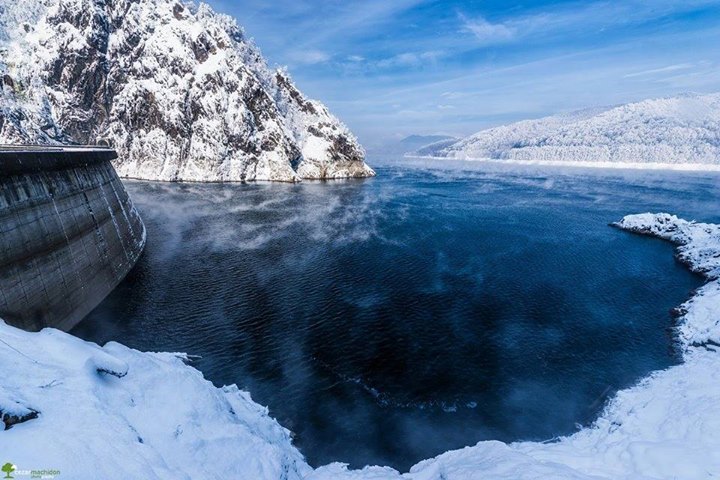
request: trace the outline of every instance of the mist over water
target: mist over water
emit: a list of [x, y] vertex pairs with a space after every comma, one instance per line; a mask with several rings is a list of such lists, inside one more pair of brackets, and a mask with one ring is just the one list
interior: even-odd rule
[[237, 383], [296, 435], [296, 443], [314, 466], [338, 460], [352, 465], [383, 464], [406, 470], [419, 460], [487, 439], [507, 441], [554, 438], [591, 423], [617, 389], [629, 386], [650, 372], [680, 361], [673, 347], [671, 310], [702, 282], [673, 260], [671, 244], [619, 231], [607, 225], [626, 214], [662, 210], [703, 221], [720, 221], [718, 176], [699, 174], [502, 168], [461, 162], [444, 163], [377, 158], [377, 179], [297, 184], [171, 184], [130, 182], [126, 185], [148, 228], [147, 252], [125, 281], [72, 333], [99, 343], [114, 340], [145, 351], [183, 351], [203, 357], [194, 364], [216, 385]]

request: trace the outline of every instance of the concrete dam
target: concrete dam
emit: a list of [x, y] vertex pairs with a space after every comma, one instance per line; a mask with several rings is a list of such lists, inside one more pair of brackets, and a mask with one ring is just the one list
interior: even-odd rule
[[68, 331], [77, 324], [113, 290], [133, 267], [143, 251], [146, 237], [145, 226], [110, 162], [118, 156], [114, 150], [101, 148], [0, 147], [0, 317], [9, 324], [28, 330], [38, 330], [48, 326]]

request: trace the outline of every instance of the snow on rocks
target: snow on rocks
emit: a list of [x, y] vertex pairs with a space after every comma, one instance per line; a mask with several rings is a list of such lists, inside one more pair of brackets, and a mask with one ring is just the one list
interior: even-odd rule
[[[593, 426], [551, 442], [521, 442], [510, 444], [489, 440], [420, 462], [404, 475], [389, 467], [375, 466], [353, 471], [340, 462], [312, 469], [291, 442], [290, 433], [268, 416], [268, 411], [235, 386], [215, 388], [187, 363], [187, 355], [171, 353], [142, 353], [112, 342], [102, 348], [50, 328], [38, 333], [26, 333], [0, 322], [0, 363], [4, 369], [0, 381], [0, 409], [38, 413], [36, 417], [0, 433], [0, 451], [22, 469], [42, 464], [81, 479], [180, 479], [203, 478], [341, 480], [509, 480], [538, 479], [574, 480], [607, 479], [708, 479], [720, 472], [720, 273], [720, 226], [683, 220], [668, 214], [645, 214], [626, 217], [615, 225], [628, 231], [660, 237], [678, 244], [678, 258], [709, 279], [680, 309], [678, 336], [684, 363], [652, 374], [634, 387], [619, 392]], [[126, 375], [97, 374], [99, 369]]]
[[497, 441], [480, 442], [477, 446], [448, 452], [433, 459], [423, 461], [411, 468], [410, 472], [402, 475], [389, 467], [367, 467], [361, 470], [350, 470], [343, 464], [337, 463], [319, 468], [309, 475], [306, 480], [490, 480], [496, 479], [501, 480], [589, 480], [602, 477], [588, 476], [561, 463], [549, 462], [540, 462], [530, 456], [517, 451], [508, 445]]
[[481, 131], [451, 145], [441, 144], [427, 146], [418, 151], [418, 155], [443, 158], [472, 160], [477, 159], [499, 160], [522, 163], [570, 164], [609, 167], [623, 165], [638, 167], [670, 168], [680, 165], [690, 165], [693, 169], [705, 165], [717, 166], [720, 162], [720, 93], [704, 95], [688, 94], [674, 97], [647, 100], [618, 106], [589, 109], [532, 120], [527, 120]]
[[[301, 480], [310, 469], [292, 444], [289, 432], [268, 416], [267, 409], [252, 402], [248, 394], [234, 387], [216, 388], [202, 377], [200, 372], [184, 363], [185, 356], [168, 353], [142, 353], [115, 343], [100, 347], [53, 329], [30, 334], [0, 322], [0, 362], [2, 366], [0, 408], [21, 404], [40, 412], [36, 419], [18, 424], [0, 434], [0, 449], [4, 460], [11, 460], [19, 470], [49, 468], [61, 471], [63, 476], [81, 479], [197, 479], [201, 478], [266, 479]], [[126, 369], [126, 376], [102, 375], [88, 365], [114, 371], [121, 365]], [[28, 408], [20, 406], [13, 411]]]
[[677, 309], [681, 315], [677, 329], [683, 345], [689, 347], [711, 343], [720, 344], [720, 225], [700, 223], [683, 220], [665, 213], [655, 214], [648, 213], [628, 216], [613, 225], [632, 232], [663, 238], [677, 245], [677, 258], [692, 270], [705, 276], [711, 281], [698, 289], [691, 299]]
[[30, 408], [25, 405], [25, 401], [17, 399], [14, 394], [6, 390], [4, 387], [0, 386], [0, 420], [3, 425], [3, 430], [9, 429], [14, 425], [36, 418], [38, 414], [37, 410]]
[[303, 178], [365, 177], [375, 174], [364, 162], [364, 151], [350, 131], [319, 102], [307, 99], [294, 85], [285, 71], [269, 69], [256, 46], [230, 17], [213, 12], [209, 6], [169, 0], [24, 0], [20, 2], [0, 0], [0, 130], [0, 143], [109, 143], [119, 151], [115, 167], [121, 177], [174, 181], [241, 181], [260, 180], [297, 181]]
[[99, 350], [88, 359], [88, 363], [90, 367], [100, 374], [112, 375], [118, 378], [121, 378], [127, 375], [129, 367], [127, 363], [113, 356]]
[[670, 241], [678, 246], [677, 251], [677, 257], [693, 271], [704, 275], [712, 280], [720, 279], [720, 251], [717, 247], [720, 243], [720, 226], [683, 220], [674, 215], [663, 213], [655, 214], [648, 213], [627, 216], [613, 225], [625, 230], [657, 237]]

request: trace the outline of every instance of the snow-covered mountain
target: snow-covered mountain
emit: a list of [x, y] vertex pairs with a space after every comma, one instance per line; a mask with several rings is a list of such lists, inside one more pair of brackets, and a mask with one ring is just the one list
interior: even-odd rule
[[533, 120], [523, 121], [504, 126], [484, 130], [451, 145], [428, 146], [420, 150], [421, 155], [459, 159], [491, 159], [536, 162], [664, 164], [720, 164], [720, 94], [688, 95], [649, 100], [612, 107], [590, 109]]
[[364, 162], [364, 151], [350, 131], [319, 102], [307, 99], [295, 86], [285, 71], [269, 69], [257, 48], [231, 18], [213, 12], [210, 7], [169, 0], [0, 0], [0, 76], [3, 82], [0, 97], [0, 143], [109, 143], [119, 151], [116, 167], [120, 176], [164, 180], [211, 181], [265, 180], [293, 181], [302, 178], [329, 178], [369, 176], [375, 173]]

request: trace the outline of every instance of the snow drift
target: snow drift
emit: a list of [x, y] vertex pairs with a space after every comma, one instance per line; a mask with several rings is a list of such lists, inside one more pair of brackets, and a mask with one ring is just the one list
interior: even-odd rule
[[169, 353], [141, 353], [112, 342], [101, 348], [56, 330], [48, 329], [31, 334], [0, 323], [0, 356], [4, 370], [0, 386], [0, 411], [37, 412], [37, 417], [14, 425], [0, 434], [0, 450], [4, 461], [11, 461], [20, 470], [58, 469], [63, 477], [89, 479], [168, 479], [245, 478], [300, 479], [310, 470], [292, 444], [289, 433], [269, 417], [266, 409], [252, 402], [248, 394], [233, 387], [215, 388], [195, 369], [186, 365], [186, 355]]
[[0, 361], [4, 368], [0, 383], [0, 414], [10, 429], [0, 432], [0, 452], [20, 469], [59, 469], [64, 476], [81, 479], [183, 479], [200, 478], [333, 480], [338, 479], [452, 480], [471, 479], [705, 479], [720, 471], [720, 295], [720, 226], [685, 221], [669, 214], [645, 214], [626, 217], [615, 225], [628, 231], [660, 237], [678, 244], [678, 258], [709, 281], [678, 309], [677, 337], [685, 363], [653, 374], [633, 388], [619, 392], [594, 425], [571, 436], [547, 443], [524, 442], [507, 445], [496, 441], [483, 442], [418, 463], [406, 475], [384, 466], [349, 471], [344, 464], [333, 464], [313, 470], [294, 446], [289, 432], [268, 416], [268, 411], [235, 386], [214, 387], [189, 365], [187, 355], [168, 353], [142, 353], [113, 342], [101, 347], [49, 328], [38, 333], [23, 332], [0, 322]]
[[615, 164], [720, 165], [720, 94], [699, 95], [689, 94], [680, 96], [649, 100], [612, 107], [590, 109], [533, 120], [528, 120], [482, 131], [451, 145], [443, 144], [429, 145], [420, 149], [417, 155], [456, 159], [488, 159], [543, 163], [603, 164], [611, 166]]
[[212, 181], [270, 180], [293, 181], [303, 178], [369, 177], [375, 173], [364, 162], [364, 151], [350, 131], [319, 102], [305, 98], [283, 70], [270, 71], [257, 48], [231, 18], [215, 13], [205, 4], [196, 5], [172, 0], [0, 0], [0, 143], [108, 143], [118, 150], [119, 158], [115, 165], [120, 176], [155, 180]]

